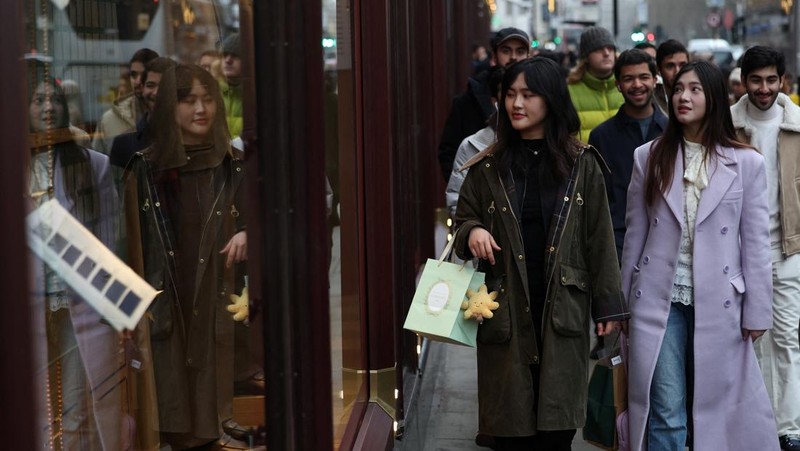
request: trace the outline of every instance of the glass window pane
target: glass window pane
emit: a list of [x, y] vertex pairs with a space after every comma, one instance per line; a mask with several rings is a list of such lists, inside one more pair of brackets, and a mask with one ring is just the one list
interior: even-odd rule
[[264, 386], [260, 318], [247, 319], [246, 212], [244, 208], [244, 150], [239, 137], [244, 123], [243, 90], [242, 62], [252, 57], [241, 47], [239, 7], [237, 0], [24, 0], [27, 84], [31, 147], [27, 166], [31, 232], [32, 301], [38, 441], [46, 448], [64, 450], [182, 449], [216, 443], [250, 450], [264, 443]]

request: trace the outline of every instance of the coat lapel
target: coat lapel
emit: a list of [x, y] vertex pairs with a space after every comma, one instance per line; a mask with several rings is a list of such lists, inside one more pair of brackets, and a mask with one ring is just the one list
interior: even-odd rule
[[682, 146], [677, 153], [675, 168], [673, 175], [672, 183], [670, 185], [668, 192], [663, 194], [667, 203], [681, 226], [684, 224], [683, 205], [683, 175], [684, 171], [683, 156]]
[[697, 226], [712, 213], [730, 187], [733, 181], [737, 177], [737, 172], [728, 167], [737, 164], [735, 156], [735, 150], [731, 148], [720, 148], [722, 156], [711, 159], [708, 170], [709, 172], [709, 185], [702, 193], [698, 207], [696, 222]]

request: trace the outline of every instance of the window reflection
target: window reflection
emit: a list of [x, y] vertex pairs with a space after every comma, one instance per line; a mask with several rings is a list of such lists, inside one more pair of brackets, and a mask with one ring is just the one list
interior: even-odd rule
[[348, 428], [359, 416], [366, 400], [365, 355], [361, 335], [361, 321], [359, 271], [358, 184], [355, 114], [354, 76], [351, 65], [351, 10], [349, 0], [324, 0], [323, 5], [323, 46], [325, 94], [324, 102], [326, 138], [326, 175], [330, 190], [328, 197], [330, 208], [329, 222], [331, 235], [330, 296], [333, 412], [335, 448], [337, 450]]
[[[241, 63], [246, 56], [238, 44], [238, 2], [229, 0], [25, 0], [30, 141], [27, 166], [30, 209], [54, 199], [160, 293], [136, 328], [120, 332], [66, 281], [53, 262], [32, 257], [31, 307], [33, 312], [38, 441], [43, 449], [74, 450], [174, 450], [203, 445], [256, 449], [263, 444], [264, 414], [261, 334], [258, 325], [247, 322], [246, 272], [246, 229], [242, 182], [245, 175], [241, 145], [235, 142], [243, 123]], [[57, 256], [85, 277], [124, 312], [130, 310], [136, 297], [102, 262], [85, 257], [53, 223], [44, 223], [35, 231], [58, 249]]]

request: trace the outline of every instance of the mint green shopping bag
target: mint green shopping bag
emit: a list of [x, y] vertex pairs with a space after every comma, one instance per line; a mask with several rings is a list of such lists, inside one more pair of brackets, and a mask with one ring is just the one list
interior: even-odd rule
[[485, 274], [477, 271], [473, 268], [444, 261], [451, 250], [455, 236], [449, 242], [439, 260], [428, 259], [422, 273], [403, 327], [431, 340], [475, 347], [478, 325], [477, 321], [465, 319], [461, 307], [468, 289], [477, 291], [484, 282]]

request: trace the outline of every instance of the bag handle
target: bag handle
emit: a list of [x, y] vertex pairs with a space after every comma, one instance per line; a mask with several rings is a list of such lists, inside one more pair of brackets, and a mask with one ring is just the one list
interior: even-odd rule
[[[451, 252], [457, 235], [459, 230], [456, 230], [453, 234], [451, 239], [448, 242], [438, 260], [437, 267], [441, 266], [445, 259]], [[467, 261], [465, 260], [460, 266], [459, 272], [465, 268]]]

